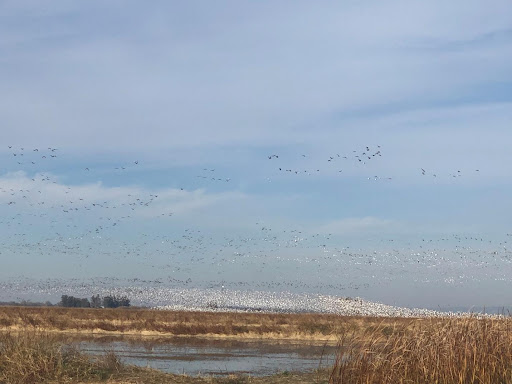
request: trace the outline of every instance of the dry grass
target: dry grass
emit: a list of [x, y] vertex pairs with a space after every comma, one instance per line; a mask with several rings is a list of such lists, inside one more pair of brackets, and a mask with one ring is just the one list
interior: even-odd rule
[[76, 348], [63, 346], [54, 336], [37, 332], [24, 332], [15, 334], [4, 333], [0, 335], [0, 383], [20, 383], [67, 382], [82, 380], [105, 379], [119, 373], [121, 365], [114, 353], [107, 353], [103, 356], [96, 358], [92, 358], [81, 353]]
[[166, 383], [185, 384], [300, 384], [312, 383], [327, 384], [328, 371], [322, 371], [299, 374], [286, 372], [278, 375], [263, 377], [236, 376], [232, 375], [225, 377], [206, 377], [168, 374], [156, 370], [122, 365], [115, 354], [108, 352], [99, 357], [91, 357], [68, 345], [62, 343], [58, 336], [36, 331], [27, 331], [14, 334], [6, 333], [0, 333], [0, 383], [5, 384], [62, 383], [124, 383], [128, 384], [143, 383], [162, 384]]
[[[308, 315], [286, 315], [165, 312], [158, 311], [92, 310], [73, 309], [1, 308], [0, 317], [6, 322], [16, 318], [14, 325], [26, 327], [21, 332], [0, 334], [0, 383], [90, 382], [131, 383], [229, 384], [246, 383], [262, 384], [289, 383], [373, 384], [400, 383], [431, 384], [456, 384], [477, 383], [481, 384], [512, 383], [512, 318], [494, 319], [387, 319]], [[231, 376], [220, 378], [173, 375], [141, 368], [123, 366], [112, 353], [97, 359], [83, 355], [78, 350], [60, 345], [61, 335], [37, 331], [36, 328], [48, 328], [48, 323], [43, 320], [46, 315], [53, 316], [53, 324], [61, 324], [61, 330], [96, 329], [92, 324], [103, 322], [111, 325], [113, 329], [139, 329], [145, 322], [157, 330], [175, 323], [183, 323], [184, 333], [194, 329], [210, 335], [215, 330], [236, 333], [240, 324], [250, 327], [263, 327], [270, 335], [313, 334], [336, 333], [339, 338], [339, 350], [335, 364], [330, 372], [313, 372], [302, 374], [288, 373], [260, 378]], [[204, 328], [197, 328], [202, 321]]]
[[108, 380], [107, 384], [139, 384], [143, 383], [158, 384], [254, 384], [328, 384], [329, 373], [326, 371], [318, 371], [303, 373], [290, 373], [286, 372], [268, 376], [258, 377], [231, 375], [224, 377], [220, 377], [206, 376], [208, 377], [166, 374], [156, 371], [146, 370], [148, 369], [133, 368], [132, 370], [128, 369], [123, 373]]
[[345, 333], [341, 335], [339, 351], [330, 379], [330, 384], [340, 384], [344, 383], [357, 384], [413, 383], [418, 384], [456, 384], [476, 383], [483, 384], [512, 383], [512, 336], [511, 331], [512, 319], [486, 319], [467, 318], [461, 319], [413, 320], [390, 328], [384, 324], [379, 325], [371, 335], [367, 335], [363, 338]]
[[[33, 329], [51, 332], [68, 332], [79, 333], [187, 336], [203, 336], [249, 338], [315, 340], [336, 342], [336, 335], [348, 331], [366, 333], [382, 322], [382, 318], [340, 316], [334, 315], [310, 314], [229, 313], [168, 311], [141, 309], [100, 309], [41, 307], [0, 307], [0, 330], [14, 331], [21, 329]], [[398, 323], [404, 323], [404, 319], [397, 318], [384, 320], [388, 326], [394, 326]]]

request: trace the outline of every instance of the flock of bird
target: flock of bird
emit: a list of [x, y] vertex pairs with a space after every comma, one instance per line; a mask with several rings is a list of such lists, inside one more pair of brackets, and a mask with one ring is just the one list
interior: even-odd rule
[[[338, 153], [330, 155], [324, 161], [332, 166], [337, 166], [336, 171], [341, 174], [344, 170], [339, 168], [341, 165], [340, 161], [350, 161], [353, 163], [364, 165], [382, 156], [381, 149], [380, 151], [381, 146], [379, 144], [374, 150], [367, 146], [361, 151], [354, 150], [348, 154], [340, 154]], [[321, 168], [299, 169], [282, 165], [277, 168], [281, 172], [288, 172], [296, 175], [305, 174], [310, 175], [321, 171]], [[279, 161], [280, 158], [278, 154], [267, 155], [268, 160]], [[311, 156], [306, 154], [301, 154], [300, 156], [303, 160], [307, 160], [311, 158]], [[281, 156], [281, 160], [283, 160], [283, 156]]]
[[[267, 223], [256, 221], [239, 232], [228, 235], [201, 226], [200, 220], [194, 224], [174, 223], [175, 213], [162, 203], [163, 199], [185, 199], [192, 189], [186, 185], [178, 185], [163, 197], [161, 192], [137, 187], [112, 187], [106, 196], [100, 187], [95, 196], [88, 194], [80, 182], [65, 182], [57, 173], [68, 164], [60, 148], [30, 148], [9, 146], [11, 161], [3, 163], [8, 169], [0, 169], [0, 258], [4, 263], [9, 258], [52, 260], [57, 256], [73, 265], [77, 265], [84, 275], [101, 274], [104, 269], [117, 275], [120, 266], [126, 276], [143, 269], [150, 275], [167, 276], [162, 282], [191, 287], [230, 287], [234, 289], [247, 289], [341, 293], [383, 285], [403, 277], [405, 271], [419, 281], [440, 282], [456, 285], [464, 281], [491, 278], [511, 279], [512, 255], [506, 239], [497, 240], [483, 237], [451, 235], [446, 237], [423, 239], [395, 246], [393, 238], [368, 238], [364, 249], [350, 243], [341, 233], [313, 233], [307, 228], [291, 228], [284, 230]], [[261, 160], [270, 163], [277, 174], [311, 175], [327, 169], [342, 174], [347, 167], [363, 167], [383, 157], [381, 145], [364, 147], [347, 153], [337, 153], [312, 161], [310, 155], [298, 153], [296, 157], [274, 153]], [[109, 172], [143, 172], [144, 162], [134, 159], [105, 170], [104, 166], [92, 164], [77, 169], [77, 180], [99, 177], [109, 178]], [[199, 181], [232, 185], [237, 181], [232, 175], [226, 175], [211, 167], [199, 167], [193, 177]], [[420, 167], [421, 176], [438, 176]], [[367, 178], [393, 180], [391, 176], [373, 176]], [[462, 171], [456, 170], [452, 177], [462, 177]], [[311, 167], [298, 167], [301, 163]]]

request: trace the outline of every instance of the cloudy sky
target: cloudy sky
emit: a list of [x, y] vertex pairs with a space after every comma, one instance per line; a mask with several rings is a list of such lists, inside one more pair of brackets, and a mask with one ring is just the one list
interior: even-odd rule
[[[404, 284], [421, 292], [427, 283], [452, 288], [451, 302], [470, 302], [477, 291], [487, 303], [508, 269], [507, 234], [512, 233], [510, 214], [512, 210], [511, 152], [512, 134], [512, 5], [509, 1], [347, 2], [154, 1], [150, 4], [133, 1], [44, 2], [30, 1], [0, 2], [0, 202], [1, 277], [133, 276], [236, 282], [258, 287], [275, 285], [285, 274], [297, 289], [323, 291], [327, 280], [333, 291], [410, 304], [415, 299], [403, 295]], [[419, 303], [437, 304], [446, 294], [417, 299]], [[452, 287], [468, 287], [465, 294]]]

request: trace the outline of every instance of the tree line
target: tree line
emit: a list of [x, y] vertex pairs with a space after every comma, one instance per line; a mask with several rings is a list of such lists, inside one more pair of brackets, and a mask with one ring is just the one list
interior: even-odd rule
[[87, 298], [79, 298], [72, 296], [66, 295], [62, 295], [61, 300], [57, 305], [64, 307], [70, 307], [93, 308], [107, 308], [130, 307], [130, 300], [125, 296], [120, 296], [110, 295], [103, 297], [98, 296], [100, 295], [93, 295], [90, 300]]

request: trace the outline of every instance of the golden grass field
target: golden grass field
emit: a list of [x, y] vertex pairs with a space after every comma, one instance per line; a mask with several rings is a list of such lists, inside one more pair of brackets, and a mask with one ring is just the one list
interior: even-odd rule
[[399, 318], [391, 319], [314, 314], [280, 314], [169, 311], [145, 309], [103, 309], [44, 307], [22, 307], [6, 306], [0, 308], [0, 330], [35, 329], [50, 332], [64, 332], [96, 334], [126, 334], [146, 336], [186, 336], [250, 338], [312, 340], [337, 342], [336, 336], [346, 331], [355, 332], [371, 332], [375, 327], [385, 325], [391, 327], [398, 323], [408, 324], [409, 320]]
[[[450, 319], [418, 319], [351, 317], [311, 314], [278, 314], [178, 312], [137, 309], [123, 310], [16, 307], [0, 307], [0, 362], [0, 383], [137, 383], [226, 384], [247, 383], [270, 384], [278, 383], [381, 384], [385, 383], [454, 384], [479, 383], [483, 384], [512, 383], [512, 318], [480, 319], [473, 317]], [[337, 360], [330, 369], [300, 374], [286, 373], [265, 377], [195, 377], [167, 374], [148, 369], [125, 366], [110, 352], [99, 358], [90, 357], [62, 343], [62, 333], [79, 335], [99, 333], [170, 336], [222, 337], [312, 340], [325, 340], [338, 343]]]

